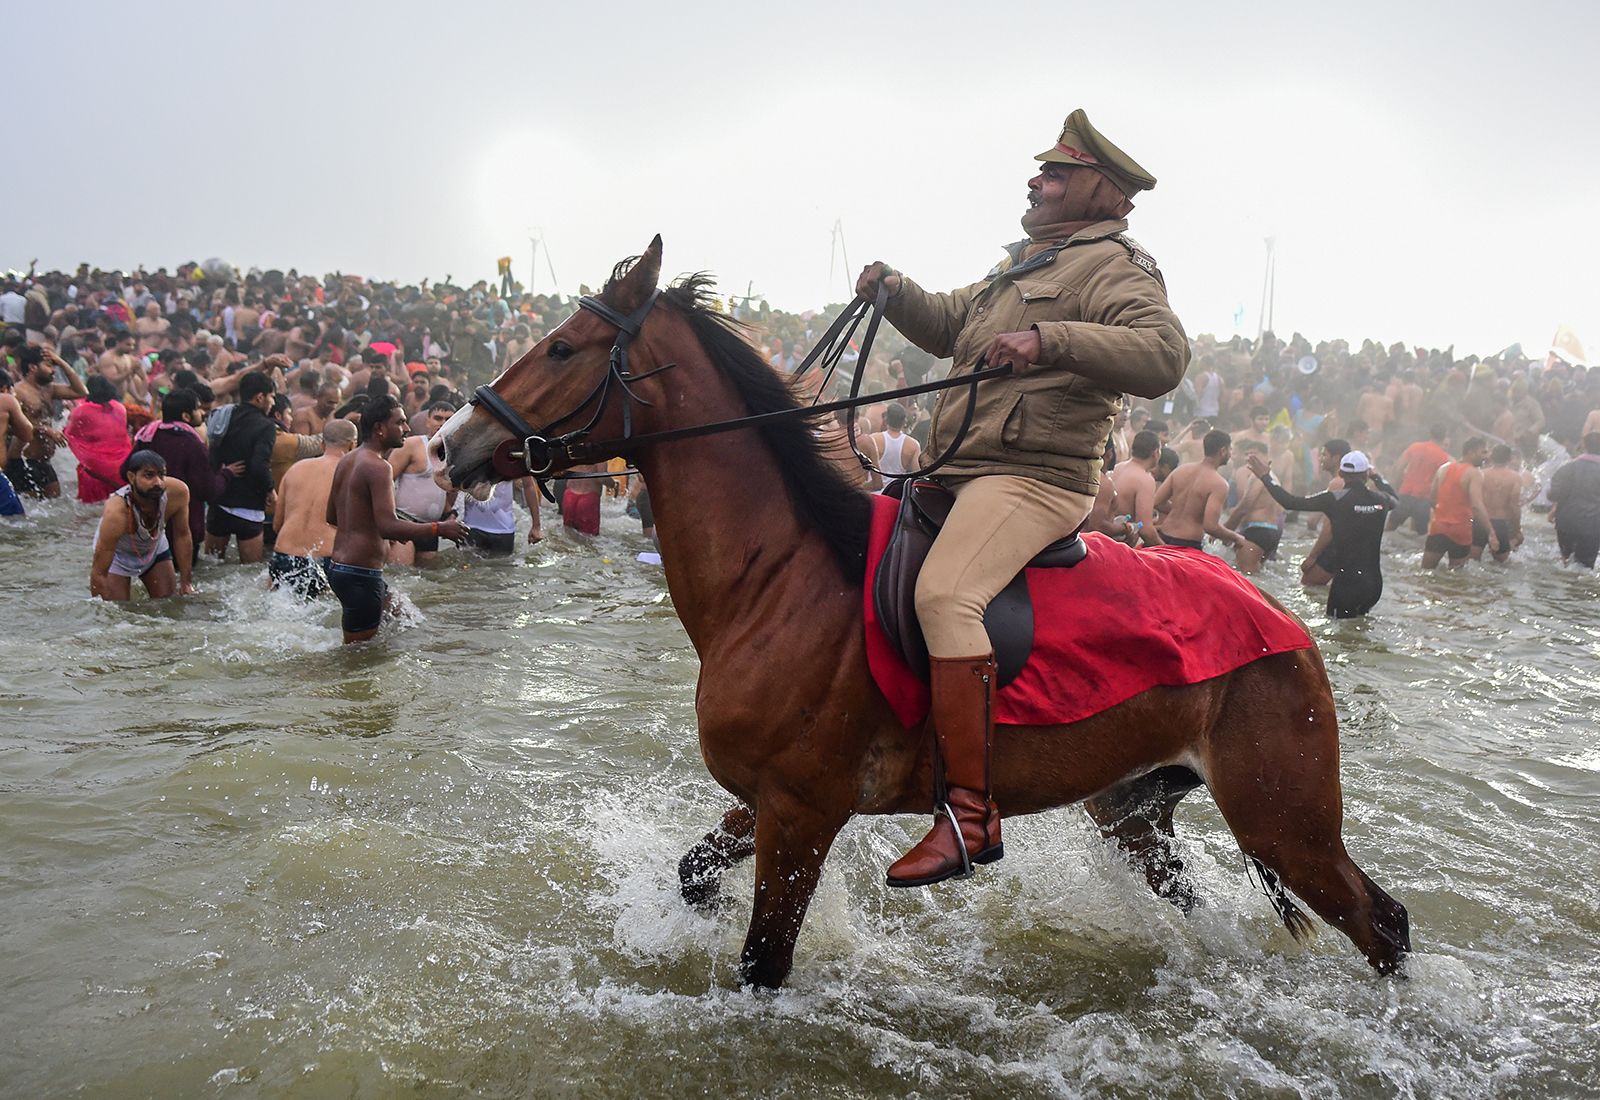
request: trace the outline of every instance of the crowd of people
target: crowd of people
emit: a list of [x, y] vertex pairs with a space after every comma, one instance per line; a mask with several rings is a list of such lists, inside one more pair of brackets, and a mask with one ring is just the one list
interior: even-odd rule
[[[532, 479], [502, 484], [487, 502], [457, 498], [438, 484], [425, 442], [482, 385], [528, 350], [571, 309], [559, 296], [526, 294], [508, 280], [404, 286], [337, 274], [319, 278], [278, 271], [237, 272], [213, 261], [152, 272], [31, 272], [0, 285], [0, 443], [7, 451], [0, 514], [23, 514], [26, 499], [60, 495], [59, 450], [75, 458], [78, 500], [106, 505], [90, 569], [93, 593], [125, 599], [136, 576], [154, 596], [187, 590], [200, 555], [267, 563], [271, 582], [311, 597], [329, 588], [342, 595], [347, 640], [371, 636], [384, 605], [383, 565], [428, 563], [446, 539], [495, 555], [514, 551], [519, 494], [529, 515], [527, 542], [541, 539], [539, 493]], [[1185, 381], [1165, 397], [1127, 402], [1111, 431], [1099, 497], [1086, 526], [1139, 545], [1228, 546], [1246, 574], [1276, 557], [1285, 526], [1303, 511], [1322, 523], [1300, 572], [1306, 584], [1330, 584], [1330, 614], [1363, 614], [1381, 593], [1380, 539], [1405, 524], [1419, 535], [1422, 566], [1508, 559], [1521, 544], [1524, 509], [1531, 506], [1554, 520], [1562, 557], [1592, 568], [1600, 542], [1600, 373], [1556, 355], [1531, 359], [1515, 347], [1483, 359], [1438, 349], [1280, 339], [1269, 333], [1258, 340], [1194, 338]], [[870, 403], [857, 412], [858, 446], [887, 474], [912, 471], [922, 462], [936, 393]], [[779, 370], [794, 371], [837, 309], [794, 314], [731, 298], [727, 304]], [[872, 397], [927, 380], [938, 364], [887, 327], [866, 364], [846, 355], [845, 373], [863, 370], [862, 391]], [[566, 481], [559, 508], [568, 527], [597, 534], [600, 494], [619, 485], [597, 478]], [[648, 534], [652, 523], [647, 488], [636, 478], [620, 488]], [[851, 459], [866, 488], [880, 485]]]

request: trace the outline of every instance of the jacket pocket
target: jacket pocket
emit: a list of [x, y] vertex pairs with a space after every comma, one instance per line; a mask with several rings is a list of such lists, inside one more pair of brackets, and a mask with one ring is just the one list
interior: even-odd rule
[[1002, 426], [1001, 441], [1006, 448], [1017, 448], [1024, 438], [1027, 426], [1029, 397], [1025, 392], [1017, 395], [1006, 416]]
[[1042, 280], [1019, 280], [1014, 283], [1025, 306], [1038, 302], [1053, 300], [1059, 297], [1063, 289], [1060, 284]]

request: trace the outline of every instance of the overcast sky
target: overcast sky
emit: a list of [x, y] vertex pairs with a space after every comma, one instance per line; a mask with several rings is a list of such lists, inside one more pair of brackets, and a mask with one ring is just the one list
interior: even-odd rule
[[[845, 299], [850, 279], [832, 229], [840, 223], [851, 267], [882, 257], [935, 289], [979, 278], [1016, 237], [1034, 154], [1051, 145], [1074, 106], [1160, 179], [1131, 216], [1132, 232], [1162, 265], [1174, 305], [1191, 333], [1257, 332], [1267, 236], [1277, 237], [1276, 329], [1321, 338], [1398, 340], [1486, 353], [1518, 340], [1541, 352], [1560, 323], [1571, 324], [1600, 359], [1599, 5], [1591, 3], [1094, 4], [920, 3], [767, 5], [596, 3], [275, 3], [15, 5], [6, 9], [9, 177], [0, 204], [0, 267], [155, 266], [218, 255], [235, 265], [345, 271], [396, 279], [489, 277], [505, 253], [526, 282], [530, 232], [541, 232], [561, 291], [601, 282], [613, 262], [663, 233], [668, 272], [704, 269], [795, 311]], [[542, 256], [535, 287], [552, 285]]]

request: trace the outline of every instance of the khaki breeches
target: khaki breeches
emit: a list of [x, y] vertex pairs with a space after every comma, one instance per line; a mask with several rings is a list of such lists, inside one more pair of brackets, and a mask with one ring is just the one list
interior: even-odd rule
[[934, 542], [919, 575], [915, 595], [916, 610], [930, 655], [944, 658], [986, 655], [992, 648], [982, 620], [987, 605], [1041, 549], [1072, 532], [1087, 517], [1095, 498], [1032, 479], [998, 475], [974, 478], [952, 486], [957, 498], [946, 522]]

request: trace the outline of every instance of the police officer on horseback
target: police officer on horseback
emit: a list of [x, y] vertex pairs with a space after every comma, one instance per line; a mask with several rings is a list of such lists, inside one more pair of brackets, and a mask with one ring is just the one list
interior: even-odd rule
[[[1155, 186], [1155, 179], [1095, 129], [1080, 108], [1067, 118], [1056, 145], [1035, 157], [1042, 165], [1028, 184], [1028, 208], [1021, 221], [1029, 237], [1008, 247], [1006, 258], [978, 282], [948, 293], [933, 293], [879, 261], [866, 267], [856, 292], [871, 301], [882, 283], [889, 295], [886, 318], [914, 344], [938, 358], [953, 358], [952, 378], [975, 371], [982, 364], [1012, 363], [1013, 375], [978, 384], [972, 427], [942, 473], [957, 498], [919, 576], [914, 602], [931, 659], [932, 716], [948, 794], [927, 836], [888, 870], [889, 886], [923, 886], [967, 873], [972, 864], [992, 862], [1003, 855], [1000, 820], [989, 779], [997, 669], [982, 617], [986, 606], [1042, 548], [1072, 533], [1087, 516], [1096, 495], [1103, 451], [1123, 393], [1152, 398], [1170, 392], [1181, 380], [1189, 357], [1186, 333], [1168, 305], [1164, 282], [1152, 258], [1126, 234], [1132, 195]], [[957, 428], [969, 397], [965, 388], [943, 391], [935, 410], [927, 452], [940, 453]]]

